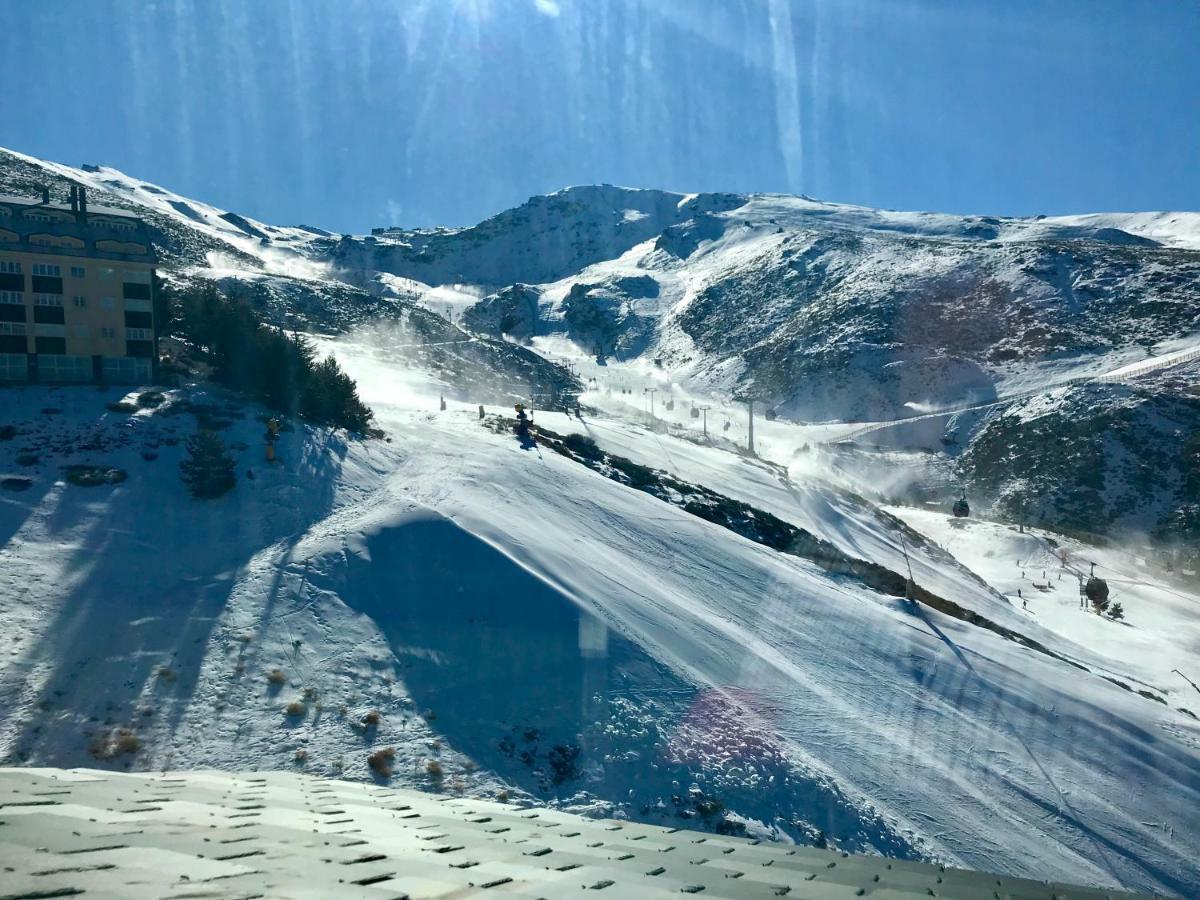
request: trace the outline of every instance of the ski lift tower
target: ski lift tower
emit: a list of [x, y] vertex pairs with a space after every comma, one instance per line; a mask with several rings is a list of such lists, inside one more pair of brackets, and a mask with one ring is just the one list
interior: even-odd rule
[[735, 395], [732, 399], [737, 402], [746, 404], [748, 411], [748, 451], [752, 457], [756, 455], [754, 443], [754, 404], [759, 398], [751, 394]]
[[707, 411], [713, 407], [708, 405], [704, 405], [696, 408], [700, 411], [702, 419], [702, 432], [704, 437], [708, 438], [707, 429]]
[[648, 394], [650, 399], [650, 427], [653, 432], [654, 429], [655, 420], [654, 403], [654, 398], [658, 388], [644, 388], [644, 394]]

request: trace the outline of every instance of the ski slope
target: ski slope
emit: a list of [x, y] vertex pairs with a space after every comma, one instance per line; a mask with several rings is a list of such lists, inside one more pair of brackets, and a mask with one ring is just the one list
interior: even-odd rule
[[[1179, 705], [1194, 706], [1200, 696], [1188, 697], [1189, 686], [1176, 672], [1197, 673], [1200, 643], [1200, 597], [1156, 571], [1146, 559], [1117, 547], [1095, 547], [1061, 535], [1051, 535], [1033, 528], [1021, 533], [1012, 526], [977, 520], [955, 520], [939, 512], [898, 507], [888, 509], [952, 553], [954, 557], [1003, 594], [1024, 616], [1069, 640], [1088, 646], [1108, 658], [1108, 669], [1115, 675], [1136, 680], [1143, 686], [1169, 692]], [[1109, 582], [1111, 602], [1123, 604], [1126, 620], [1114, 623], [1079, 605], [1079, 576], [1089, 577], [1095, 562], [1095, 574]]]
[[[1200, 728], [1183, 714], [988, 632], [828, 575], [806, 561], [781, 555], [556, 455], [521, 449], [511, 437], [481, 428], [474, 405], [454, 402], [438, 413], [440, 386], [349, 341], [332, 346], [374, 408], [390, 440], [358, 443], [303, 428], [285, 437], [277, 468], [256, 461], [260, 426], [249, 416], [226, 433], [256, 477], [212, 505], [188, 501], [173, 469], [182, 449], [161, 439], [185, 432], [188, 420], [146, 412], [112, 422], [96, 390], [28, 388], [9, 414], [23, 423], [43, 422], [41, 408], [61, 408], [45, 428], [134, 436], [106, 454], [132, 473], [124, 484], [88, 490], [64, 484], [48, 458], [27, 491], [4, 495], [0, 614], [9, 638], [0, 673], [0, 755], [13, 762], [97, 765], [87, 747], [116, 727], [134, 730], [141, 748], [102, 764], [143, 768], [290, 768], [367, 779], [367, 754], [383, 745], [395, 749], [393, 783], [494, 796], [502, 789], [567, 808], [669, 823], [720, 802], [723, 817], [756, 835], [949, 862], [1017, 874], [1191, 894], [1198, 884]], [[893, 556], [896, 536], [877, 512], [816, 482], [795, 497], [775, 474], [723, 451], [663, 444], [676, 472], [753, 498], [859, 552]], [[1007, 604], [962, 567], [930, 549], [914, 556], [930, 577], [999, 613]], [[590, 424], [613, 448], [646, 455], [661, 439], [615, 418]], [[579, 747], [576, 763], [556, 769], [554, 747]], [[137, 448], [155, 434], [161, 456], [147, 463]], [[26, 436], [0, 449], [7, 470]]]
[[[1011, 848], [1037, 855], [1047, 871], [1084, 866], [1088, 881], [1125, 878], [1150, 858], [1153, 879], [1172, 878], [1161, 865], [1187, 826], [1162, 812], [1169, 807], [1190, 819], [1191, 809], [1167, 799], [1196, 792], [1196, 724], [1183, 715], [970, 626], [927, 612], [913, 616], [900, 602], [845, 583], [834, 583], [801, 561], [783, 558], [632, 490], [618, 487], [558, 456], [521, 451], [508, 436], [476, 435], [473, 408], [432, 415], [388, 405], [387, 372], [351, 350], [342, 358], [396, 434], [413, 434], [401, 475], [405, 490], [490, 544], [701, 688], [752, 702], [794, 766], [811, 779], [837, 784], [848, 805], [877, 810], [897, 846], [920, 847], [986, 868], [1018, 865]], [[1112, 849], [1114, 837], [1137, 832], [1139, 863]], [[430, 468], [426, 449], [445, 441], [446, 457]], [[1130, 796], [1126, 765], [1137, 766], [1140, 791]], [[1131, 754], [1118, 764], [1113, 753]]]

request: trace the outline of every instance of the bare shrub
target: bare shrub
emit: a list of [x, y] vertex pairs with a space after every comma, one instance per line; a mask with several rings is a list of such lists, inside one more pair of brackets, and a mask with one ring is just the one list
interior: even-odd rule
[[365, 715], [362, 721], [365, 726], [370, 727], [378, 726], [381, 720], [381, 713], [375, 710], [372, 710]]
[[425, 769], [427, 774], [432, 778], [439, 779], [443, 776], [444, 772], [442, 765], [438, 760], [429, 760], [426, 764]]
[[302, 717], [306, 715], [307, 711], [306, 705], [300, 701], [291, 701], [286, 707], [286, 714], [290, 717]]
[[395, 749], [390, 747], [377, 750], [368, 756], [368, 765], [372, 771], [382, 778], [390, 778], [393, 770], [392, 765], [395, 755]]
[[140, 740], [133, 731], [127, 728], [115, 728], [96, 738], [89, 748], [89, 752], [97, 759], [108, 760], [127, 754], [136, 753], [140, 748]]
[[282, 670], [275, 668], [270, 671], [267, 676], [267, 681], [273, 685], [281, 685], [286, 682], [286, 677]]

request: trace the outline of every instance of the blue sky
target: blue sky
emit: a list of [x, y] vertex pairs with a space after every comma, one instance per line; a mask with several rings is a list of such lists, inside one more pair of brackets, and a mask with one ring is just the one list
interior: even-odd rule
[[101, 162], [198, 198], [270, 221], [361, 231], [373, 225], [466, 224], [566, 184], [604, 182], [679, 190], [782, 191], [880, 207], [1005, 215], [1143, 209], [1200, 209], [1200, 4], [1192, 0], [411, 0], [61, 0], [0, 3], [0, 53], [7, 75], [0, 115], [0, 145], [69, 163]]

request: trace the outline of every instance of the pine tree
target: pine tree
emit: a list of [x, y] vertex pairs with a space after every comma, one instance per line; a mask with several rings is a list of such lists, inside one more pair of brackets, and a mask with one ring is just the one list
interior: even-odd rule
[[1107, 613], [1109, 617], [1115, 620], [1120, 620], [1124, 618], [1123, 608], [1121, 603], [1117, 602], [1112, 604]]
[[332, 425], [360, 433], [366, 430], [373, 416], [372, 411], [358, 398], [355, 382], [341, 370], [335, 359], [331, 355], [314, 366], [302, 395], [300, 411], [305, 418], [314, 423]]
[[343, 372], [332, 357], [317, 363], [315, 347], [305, 338], [268, 325], [248, 304], [226, 298], [212, 281], [183, 289], [163, 288], [176, 312], [175, 331], [212, 365], [214, 380], [288, 415], [299, 415], [311, 422], [365, 433], [374, 415], [357, 395], [355, 382]]
[[235, 461], [228, 453], [222, 440], [215, 432], [202, 430], [190, 437], [185, 445], [189, 456], [180, 462], [181, 478], [195, 499], [208, 499], [218, 497], [234, 487], [236, 482]]

